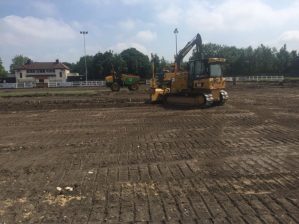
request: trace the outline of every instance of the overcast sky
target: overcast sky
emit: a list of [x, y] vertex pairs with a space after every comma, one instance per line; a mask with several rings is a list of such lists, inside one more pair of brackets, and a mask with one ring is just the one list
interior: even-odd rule
[[0, 0], [0, 55], [7, 70], [14, 55], [21, 54], [29, 57], [35, 61], [53, 61], [57, 58], [62, 61], [75, 62], [83, 55], [83, 38], [80, 34], [81, 30], [89, 31], [86, 40], [87, 54], [93, 55], [98, 52], [103, 52], [110, 49], [117, 53], [130, 47], [134, 47], [145, 54], [156, 53], [160, 56], [164, 56], [168, 60], [172, 60], [175, 53], [175, 37], [172, 31], [177, 27], [179, 31], [178, 38], [178, 49], [180, 49], [199, 32], [205, 44], [209, 42], [225, 45], [233, 45], [238, 47], [257, 46], [262, 43], [268, 46], [280, 48], [286, 42], [288, 50], [299, 50], [299, 0], [215, 0], [211, 1], [205, 0], [68, 0]]

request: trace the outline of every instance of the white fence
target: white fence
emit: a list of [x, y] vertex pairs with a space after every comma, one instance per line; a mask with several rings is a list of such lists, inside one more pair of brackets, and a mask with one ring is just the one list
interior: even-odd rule
[[50, 82], [48, 83], [48, 87], [80, 87], [101, 87], [106, 85], [105, 81], [78, 81], [74, 82]]
[[[63, 87], [102, 87], [106, 85], [105, 81], [76, 81], [74, 82], [50, 82], [48, 83], [48, 87], [52, 88]], [[281, 82], [284, 80], [284, 76], [243, 76], [241, 77], [225, 77], [225, 80], [231, 82], [235, 80], [235, 81], [240, 82], [257, 82], [262, 81], [277, 82]], [[9, 89], [14, 88], [32, 88], [36, 87], [36, 83], [31, 82], [28, 82], [24, 83], [0, 83], [0, 89], [3, 88]], [[146, 80], [146, 85], [150, 85], [150, 80]]]
[[233, 80], [240, 82], [244, 81], [247, 82], [260, 82], [258, 81], [280, 82], [284, 80], [284, 76], [242, 76], [240, 77], [225, 77], [226, 81], [235, 81]]
[[0, 89], [3, 88], [7, 89], [22, 88], [31, 88], [35, 87], [35, 84], [34, 84], [30, 82], [28, 83], [0, 83]]
[[5, 88], [9, 89], [13, 88], [17, 88], [17, 83], [0, 83], [0, 88]]
[[[105, 81], [78, 81], [74, 82], [49, 82], [47, 86], [50, 88], [63, 87], [101, 87], [106, 85]], [[0, 83], [0, 89], [2, 88], [6, 89], [19, 88], [34, 88], [36, 87], [36, 83], [31, 82], [28, 82], [24, 83]]]

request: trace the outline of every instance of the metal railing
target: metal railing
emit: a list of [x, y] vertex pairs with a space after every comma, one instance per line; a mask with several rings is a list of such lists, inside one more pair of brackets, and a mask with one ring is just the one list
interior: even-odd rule
[[105, 81], [75, 81], [73, 82], [50, 82], [48, 83], [48, 87], [52, 88], [59, 87], [98, 87], [105, 86]]
[[5, 88], [9, 89], [13, 88], [17, 88], [17, 83], [0, 83], [0, 88]]
[[28, 83], [0, 83], [0, 88], [8, 89], [21, 88], [31, 88], [35, 87], [35, 83], [33, 83], [29, 82], [31, 83], [26, 82]]
[[233, 80], [240, 82], [257, 82], [261, 81], [270, 82], [280, 82], [284, 80], [284, 76], [242, 76], [238, 77], [225, 77], [226, 81], [235, 81]]
[[70, 87], [74, 86], [72, 84], [72, 82], [49, 82], [48, 85], [49, 88], [64, 87]]
[[[101, 87], [106, 85], [105, 81], [78, 81], [74, 82], [50, 82], [45, 85], [50, 88], [69, 87]], [[20, 83], [0, 83], [0, 90], [1, 88], [5, 89], [22, 88], [34, 88], [36, 87], [38, 83], [30, 82], [24, 82]]]
[[[84, 81], [64, 82], [53, 82], [53, 81], [48, 83], [48, 87], [50, 88], [69, 87], [102, 87], [106, 85], [105, 81]], [[257, 82], [261, 81], [270, 82], [280, 82], [284, 81], [285, 77], [283, 76], [243, 76], [239, 77], [225, 77], [225, 80], [229, 82], [233, 82], [234, 80], [238, 82]], [[22, 83], [0, 83], [0, 89], [3, 88], [11, 89], [12, 88], [32, 88], [36, 87], [36, 83], [32, 82], [26, 82]], [[146, 80], [146, 85], [150, 85], [150, 80]]]
[[78, 81], [76, 82], [71, 82], [73, 87], [101, 87], [106, 85], [106, 82], [104, 81]]

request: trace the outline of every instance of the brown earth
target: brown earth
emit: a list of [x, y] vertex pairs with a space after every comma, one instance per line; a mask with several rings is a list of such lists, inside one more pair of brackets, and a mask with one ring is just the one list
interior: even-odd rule
[[92, 96], [57, 96], [0, 98], [0, 223], [150, 223], [299, 223], [299, 86], [240, 85], [227, 88], [231, 99], [225, 106], [202, 109], [170, 108], [143, 103], [148, 97], [144, 91], [130, 92], [123, 90], [118, 93], [103, 90]]

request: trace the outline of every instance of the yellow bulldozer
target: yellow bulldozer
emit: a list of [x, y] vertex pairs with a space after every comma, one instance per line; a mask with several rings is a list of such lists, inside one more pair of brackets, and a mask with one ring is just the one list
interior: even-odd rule
[[[165, 71], [163, 75], [159, 79], [153, 72], [153, 77], [150, 84], [150, 100], [152, 103], [159, 102], [182, 105], [200, 106], [223, 105], [228, 99], [228, 95], [225, 90], [225, 80], [222, 73], [222, 64], [226, 62], [224, 58], [203, 58], [202, 47], [202, 40], [200, 34], [197, 34], [175, 57], [175, 63], [172, 71]], [[183, 59], [194, 46], [196, 46], [196, 50], [194, 56], [187, 64], [187, 70], [181, 70], [181, 63]]]

